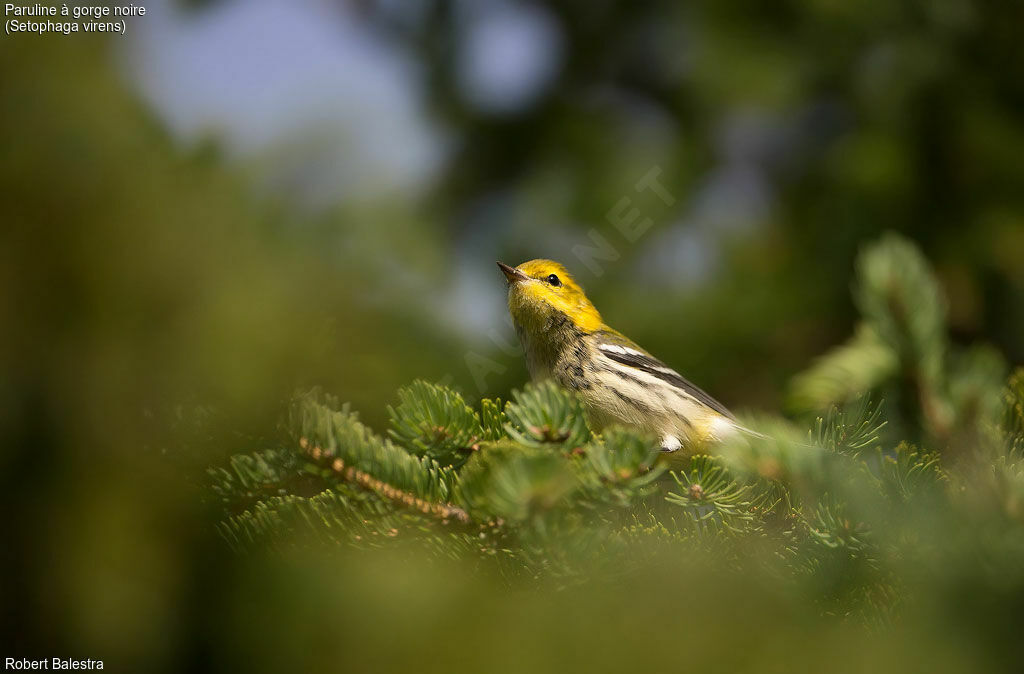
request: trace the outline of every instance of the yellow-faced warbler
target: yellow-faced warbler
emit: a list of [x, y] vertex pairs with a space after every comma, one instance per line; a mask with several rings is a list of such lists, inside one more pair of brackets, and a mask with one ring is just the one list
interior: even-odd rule
[[605, 324], [596, 308], [561, 264], [543, 259], [526, 262], [516, 267], [497, 262], [508, 282], [508, 306], [518, 335], [524, 349], [531, 378], [537, 380], [552, 378], [562, 386], [580, 395], [592, 425], [600, 429], [612, 423], [656, 433], [660, 437], [663, 451], [675, 452], [685, 445], [692, 448], [739, 431], [748, 432], [723, 405], [623, 335]]

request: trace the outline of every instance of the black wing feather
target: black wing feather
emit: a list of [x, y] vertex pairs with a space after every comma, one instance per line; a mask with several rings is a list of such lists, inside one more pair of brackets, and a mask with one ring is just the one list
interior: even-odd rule
[[635, 368], [658, 378], [678, 388], [720, 414], [730, 419], [735, 419], [734, 415], [723, 405], [697, 386], [666, 366], [662, 362], [651, 356], [645, 354], [602, 350], [603, 355], [619, 363]]

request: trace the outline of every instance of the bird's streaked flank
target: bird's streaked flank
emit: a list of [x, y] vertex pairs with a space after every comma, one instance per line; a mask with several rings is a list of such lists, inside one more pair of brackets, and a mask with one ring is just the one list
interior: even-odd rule
[[674, 452], [685, 446], [692, 449], [706, 442], [718, 440], [738, 431], [746, 431], [723, 405], [623, 335], [605, 324], [597, 310], [565, 268], [559, 263], [543, 259], [526, 262], [516, 267], [497, 262], [508, 282], [508, 300], [509, 310], [525, 352], [530, 375], [535, 380], [554, 378], [560, 385], [580, 393], [592, 424], [598, 430], [612, 423], [656, 433], [660, 437], [663, 451]]

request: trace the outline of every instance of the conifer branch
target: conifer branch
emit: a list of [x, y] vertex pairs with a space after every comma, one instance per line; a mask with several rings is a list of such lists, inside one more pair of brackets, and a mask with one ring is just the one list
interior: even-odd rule
[[375, 493], [384, 498], [427, 515], [431, 515], [445, 521], [451, 519], [464, 523], [470, 523], [470, 518], [464, 510], [450, 504], [431, 502], [402, 490], [375, 477], [369, 473], [347, 464], [342, 458], [334, 456], [332, 452], [311, 444], [305, 436], [299, 439], [300, 448], [317, 464], [328, 469], [337, 477]]

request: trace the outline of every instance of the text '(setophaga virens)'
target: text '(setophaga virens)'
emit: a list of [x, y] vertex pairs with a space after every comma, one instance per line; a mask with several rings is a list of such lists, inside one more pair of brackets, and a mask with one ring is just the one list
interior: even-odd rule
[[662, 449], [670, 452], [720, 439], [743, 429], [723, 405], [623, 335], [605, 324], [596, 308], [561, 264], [548, 260], [533, 260], [514, 267], [497, 262], [507, 280], [509, 309], [526, 355], [528, 369], [533, 380], [553, 378], [563, 387], [578, 392], [584, 402], [591, 424], [598, 429], [614, 423], [656, 433], [661, 437]]

